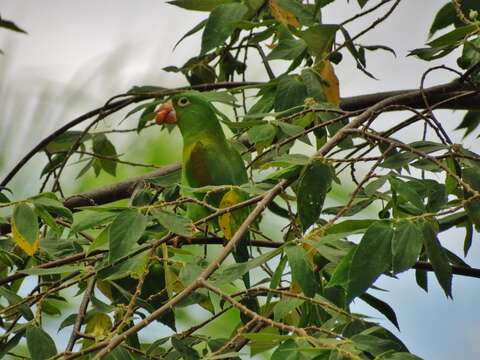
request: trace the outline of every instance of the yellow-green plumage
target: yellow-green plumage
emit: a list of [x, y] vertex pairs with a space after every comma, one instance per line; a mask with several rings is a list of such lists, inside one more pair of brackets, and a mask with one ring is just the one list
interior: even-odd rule
[[[213, 106], [201, 95], [189, 93], [176, 95], [172, 99], [172, 103], [175, 110], [177, 122], [183, 138], [183, 152], [182, 183], [190, 188], [197, 188], [212, 185], [216, 186], [227, 185], [242, 185], [248, 181], [246, 169], [240, 154], [226, 138]], [[248, 210], [240, 209], [220, 219], [220, 225], [227, 239], [231, 238], [248, 214]], [[213, 205], [220, 207], [230, 207], [234, 198], [238, 203], [245, 200], [249, 197], [242, 191], [237, 189], [220, 193], [209, 198]], [[248, 260], [248, 233], [240, 242], [233, 254], [237, 262], [244, 262]], [[188, 214], [196, 220], [206, 215], [207, 210], [197, 205], [189, 205]], [[195, 194], [199, 199], [202, 194]], [[245, 283], [248, 287], [248, 279]], [[229, 198], [224, 200], [224, 196]]]

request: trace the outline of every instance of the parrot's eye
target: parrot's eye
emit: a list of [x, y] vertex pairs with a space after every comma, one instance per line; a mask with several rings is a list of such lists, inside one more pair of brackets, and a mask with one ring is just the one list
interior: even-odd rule
[[182, 97], [177, 101], [179, 102], [177, 102], [179, 106], [184, 107], [190, 104], [190, 103], [187, 97]]

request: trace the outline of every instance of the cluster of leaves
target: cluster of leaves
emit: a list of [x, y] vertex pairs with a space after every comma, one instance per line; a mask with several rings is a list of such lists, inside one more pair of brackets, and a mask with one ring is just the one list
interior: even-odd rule
[[[84, 162], [86, 163], [78, 173], [77, 178], [85, 174], [89, 169], [93, 169], [96, 176], [98, 176], [102, 170], [115, 177], [118, 157], [115, 147], [105, 134], [100, 132], [95, 134], [84, 133], [83, 131], [69, 131], [62, 134], [47, 145], [44, 149], [49, 161], [42, 171], [41, 176], [55, 176], [55, 172], [63, 167], [68, 158], [77, 152], [79, 155], [79, 162]], [[89, 151], [87, 151], [87, 145], [91, 145]]]
[[[457, 58], [457, 62], [460, 68], [467, 70], [477, 68], [480, 62], [480, 5], [478, 1], [472, 0], [464, 0], [457, 3], [453, 1], [447, 3], [439, 10], [430, 29], [430, 37], [432, 37], [439, 31], [453, 27], [455, 28], [431, 40], [427, 43], [428, 47], [412, 50], [411, 54], [428, 61], [443, 58], [452, 52], [457, 49], [461, 49], [461, 55]], [[456, 129], [465, 129], [465, 137], [474, 131], [480, 123], [480, 113], [476, 110], [472, 110], [467, 112], [462, 121]], [[477, 77], [473, 77], [477, 81]]]
[[[259, 52], [270, 80], [265, 83], [237, 87], [228, 91], [202, 92], [206, 100], [230, 104], [238, 113], [234, 121], [219, 112], [219, 117], [234, 135], [233, 143], [242, 153], [251, 173], [251, 181], [239, 187], [254, 203], [282, 184], [286, 187], [268, 206], [267, 216], [277, 216], [286, 225], [273, 242], [261, 222], [250, 227], [250, 260], [242, 263], [219, 263], [206, 284], [194, 285], [216, 255], [212, 250], [205, 255], [197, 245], [220, 245], [236, 231], [224, 223], [219, 226], [210, 220], [229, 212], [229, 208], [215, 209], [206, 199], [226, 187], [184, 188], [178, 169], [145, 181], [144, 187], [137, 187], [127, 202], [68, 209], [55, 194], [46, 192], [22, 201], [10, 201], [6, 191], [0, 193], [2, 207], [13, 207], [11, 218], [1, 220], [11, 226], [11, 234], [0, 237], [1, 321], [0, 356], [7, 354], [25, 337], [32, 359], [46, 359], [58, 354], [54, 340], [41, 326], [43, 314], [62, 315], [62, 303], [69, 303], [59, 291], [74, 285], [83, 296], [78, 312], [63, 319], [58, 330], [71, 329], [71, 352], [76, 341], [85, 359], [119, 333], [125, 342], [110, 353], [109, 358], [147, 358], [186, 359], [238, 357], [240, 349], [248, 342], [251, 355], [272, 351], [271, 359], [361, 359], [406, 360], [417, 359], [394, 334], [364, 317], [350, 312], [351, 301], [358, 298], [379, 311], [398, 328], [398, 322], [391, 306], [369, 293], [382, 273], [392, 276], [416, 267], [417, 285], [428, 290], [426, 264], [432, 268], [447, 297], [452, 295], [453, 266], [469, 268], [461, 258], [442, 246], [438, 235], [454, 226], [465, 228], [464, 253], [468, 254], [474, 232], [480, 228], [480, 156], [460, 146], [451, 143], [438, 122], [430, 122], [431, 112], [420, 113], [380, 133], [373, 128], [374, 114], [360, 131], [350, 125], [364, 114], [340, 109], [339, 85], [332, 66], [342, 60], [342, 50], [353, 56], [361, 72], [366, 73], [365, 51], [390, 48], [357, 44], [342, 24], [323, 24], [321, 10], [333, 0], [307, 2], [292, 0], [175, 0], [169, 2], [185, 9], [209, 12], [208, 18], [193, 28], [184, 38], [202, 30], [201, 53], [179, 68], [171, 66], [164, 70], [182, 73], [195, 86], [235, 80], [247, 72], [246, 55], [249, 50]], [[43, 148], [50, 160], [41, 175], [57, 177], [74, 153], [85, 163], [78, 176], [90, 169], [115, 175], [119, 155], [105, 133], [66, 132]], [[468, 69], [475, 65], [476, 4], [457, 10], [451, 3], [438, 12], [431, 33], [453, 24], [456, 29], [429, 43], [428, 48], [412, 52], [426, 61], [464, 45], [463, 60], [469, 60]], [[126, 115], [140, 114], [136, 129], [141, 132], [152, 122], [158, 105], [165, 100], [160, 88], [140, 87], [130, 91], [147, 99]], [[200, 307], [212, 316], [207, 322], [178, 333], [179, 308]], [[397, 139], [398, 132], [422, 119], [433, 128], [432, 139], [407, 143]], [[169, 335], [146, 344], [136, 332], [128, 332], [140, 324], [149, 325], [155, 320], [169, 328]], [[354, 183], [356, 188], [340, 205], [332, 202], [332, 189]], [[193, 202], [207, 208], [209, 217], [196, 221], [189, 219], [186, 204]], [[38, 284], [25, 298], [18, 295], [29, 276], [38, 276]], [[284, 73], [276, 77], [269, 63], [275, 60], [289, 61], [290, 65]], [[252, 287], [244, 288], [241, 281], [247, 273], [254, 279]], [[304, 144], [311, 156], [294, 152], [298, 143]], [[244, 99], [252, 89], [258, 89], [251, 105]], [[467, 15], [468, 24], [457, 21], [458, 10]], [[223, 327], [221, 333], [208, 331], [209, 323]], [[460, 126], [474, 132], [476, 119]], [[343, 172], [351, 167], [350, 180]], [[384, 109], [374, 111], [377, 117]], [[372, 165], [357, 169], [363, 163]]]

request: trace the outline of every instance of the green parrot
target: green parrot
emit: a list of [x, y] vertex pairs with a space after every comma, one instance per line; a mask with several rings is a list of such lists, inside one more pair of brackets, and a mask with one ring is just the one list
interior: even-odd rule
[[[191, 188], [198, 188], [206, 186], [241, 185], [248, 182], [247, 172], [243, 161], [239, 153], [226, 138], [214, 108], [205, 98], [198, 94], [190, 93], [183, 93], [174, 96], [160, 107], [156, 115], [156, 124], [177, 124], [183, 137], [182, 185]], [[214, 193], [208, 196], [208, 202], [219, 208], [225, 208], [248, 199], [248, 195], [236, 187], [226, 191]], [[249, 213], [248, 208], [242, 208], [219, 217], [218, 222], [226, 237], [229, 241]], [[248, 249], [249, 235], [248, 232], [240, 241], [233, 253], [236, 262], [246, 262], [249, 257]], [[189, 217], [196, 220], [208, 215], [208, 209], [196, 204], [189, 204], [187, 210]], [[183, 195], [203, 199], [203, 194], [195, 193], [191, 194], [184, 190]], [[245, 286], [250, 287], [248, 277], [244, 277]]]

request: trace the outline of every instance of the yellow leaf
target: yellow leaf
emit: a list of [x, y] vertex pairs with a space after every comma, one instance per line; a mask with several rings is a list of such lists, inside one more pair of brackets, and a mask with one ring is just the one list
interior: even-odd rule
[[15, 206], [11, 222], [12, 236], [17, 246], [19, 246], [27, 255], [32, 256], [36, 253], [39, 247], [40, 240], [40, 236], [37, 217], [28, 204], [20, 204]]
[[295, 16], [295, 15], [290, 12], [279, 6], [277, 0], [270, 0], [269, 3], [270, 11], [273, 17], [279, 22], [286, 26], [290, 25], [296, 28], [300, 28], [300, 24], [298, 20]]
[[96, 313], [91, 317], [86, 326], [85, 332], [90, 335], [94, 337], [96, 342], [100, 341], [107, 337], [112, 327], [112, 322], [109, 316], [103, 313]]
[[321, 78], [325, 83], [324, 89], [324, 93], [326, 97], [328, 102], [337, 105], [340, 103], [340, 98], [339, 81], [336, 75], [333, 67], [328, 60], [325, 60], [316, 65], [316, 66], [319, 71], [319, 74]]
[[[236, 230], [232, 220], [232, 213], [228, 212], [220, 216], [218, 222], [220, 227], [223, 232], [226, 239], [230, 240], [233, 236]], [[232, 206], [243, 201], [243, 199], [239, 196], [238, 192], [234, 190], [230, 190], [223, 196], [219, 208], [227, 208]]]

